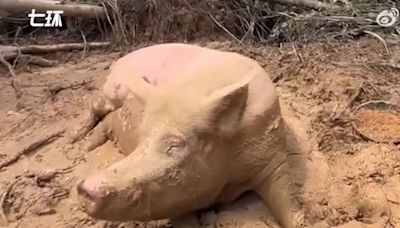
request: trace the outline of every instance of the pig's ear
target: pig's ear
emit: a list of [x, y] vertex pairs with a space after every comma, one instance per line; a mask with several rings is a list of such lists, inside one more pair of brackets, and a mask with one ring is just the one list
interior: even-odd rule
[[208, 110], [210, 115], [211, 124], [217, 126], [218, 130], [225, 134], [229, 135], [235, 133], [237, 128], [237, 125], [241, 120], [246, 107], [249, 89], [249, 84], [252, 80], [254, 78], [254, 74], [250, 74], [241, 80], [235, 83], [226, 86], [214, 92], [206, 98], [206, 110]]
[[153, 90], [155, 89], [154, 87], [149, 80], [144, 77], [142, 77], [134, 75], [130, 75], [129, 77], [128, 75], [127, 85], [129, 89], [134, 95], [138, 100], [140, 103], [144, 105], [150, 96], [154, 93]]

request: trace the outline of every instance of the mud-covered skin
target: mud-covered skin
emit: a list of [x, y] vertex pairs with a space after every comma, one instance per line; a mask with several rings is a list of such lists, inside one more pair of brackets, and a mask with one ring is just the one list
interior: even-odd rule
[[133, 220], [143, 221], [167, 218], [179, 218], [192, 212], [215, 204], [230, 202], [246, 191], [253, 190], [266, 202], [276, 220], [285, 228], [297, 227], [302, 214], [296, 198], [298, 180], [293, 180], [292, 169], [286, 156], [298, 153], [297, 148], [292, 146], [288, 139], [290, 133], [281, 114], [279, 102], [274, 86], [269, 76], [258, 63], [248, 58], [236, 54], [205, 49], [204, 55], [177, 72], [176, 78], [163, 86], [154, 87], [139, 77], [132, 77], [127, 84], [137, 100], [144, 108], [142, 117], [133, 135], [138, 137], [133, 150], [127, 157], [85, 180], [78, 185], [79, 198], [88, 214], [99, 219], [124, 221]]
[[113, 141], [115, 145], [123, 154], [127, 155], [134, 150], [138, 143], [137, 128], [142, 118], [143, 107], [135, 98], [131, 98], [126, 100], [122, 106], [116, 110], [106, 115], [102, 121], [96, 126], [88, 137], [88, 141], [87, 150], [90, 151], [105, 143], [108, 139], [109, 140]]
[[93, 129], [95, 122], [99, 122], [109, 114], [121, 107], [126, 99], [135, 98], [127, 85], [127, 78], [137, 78], [144, 79], [147, 83], [158, 86], [166, 84], [172, 79], [176, 78], [176, 71], [183, 69], [185, 65], [190, 63], [191, 61], [195, 61], [196, 57], [207, 51], [202, 48], [195, 46], [190, 46], [178, 43], [168, 44], [156, 45], [139, 49], [119, 59], [112, 65], [110, 73], [107, 76], [106, 81], [99, 92], [89, 102], [89, 107], [91, 115], [86, 127], [77, 131], [72, 137], [71, 142], [74, 142], [84, 137], [87, 133]]

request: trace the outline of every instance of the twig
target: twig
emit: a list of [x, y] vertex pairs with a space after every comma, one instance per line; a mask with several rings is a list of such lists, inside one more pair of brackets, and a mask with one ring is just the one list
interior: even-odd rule
[[390, 52], [387, 45], [385, 41], [382, 37], [377, 34], [373, 32], [364, 30], [363, 32], [365, 33], [373, 36], [380, 40], [383, 44], [385, 48], [387, 56], [388, 55], [390, 55]]
[[[347, 108], [351, 107], [351, 106], [357, 98], [360, 95], [364, 85], [364, 81], [362, 81], [359, 86], [356, 87], [356, 92], [350, 97], [348, 101], [339, 112], [336, 112], [332, 115], [331, 115], [329, 119], [332, 121], [339, 118], [345, 111]], [[335, 112], [336, 111], [337, 108], [335, 108]]]
[[8, 224], [8, 220], [6, 214], [4, 212], [4, 202], [5, 202], [7, 197], [10, 193], [13, 187], [17, 184], [20, 179], [21, 178], [19, 178], [15, 180], [10, 184], [8, 185], [5, 191], [2, 195], [0, 199], [0, 214], [1, 224], [2, 222], [3, 226], [7, 226]]
[[376, 103], [382, 103], [386, 105], [394, 106], [398, 106], [398, 105], [392, 102], [384, 100], [372, 100], [365, 102], [361, 104], [354, 109], [354, 112], [358, 111], [360, 109], [365, 106]]
[[79, 29], [82, 36], [84, 42], [84, 46], [82, 54], [82, 59], [84, 59], [86, 54], [86, 52], [88, 48], [86, 38], [82, 30], [80, 29]]
[[297, 51], [294, 44], [292, 44], [292, 48], [295, 54], [299, 61], [299, 62], [303, 63], [303, 60]]
[[0, 61], [8, 70], [11, 77], [12, 78], [16, 78], [16, 74], [14, 70], [12, 65], [5, 59], [3, 55], [0, 55]]
[[36, 172], [29, 171], [26, 173], [25, 174], [26, 177], [31, 178], [35, 178], [36, 182], [37, 183], [44, 182], [48, 182], [54, 178], [58, 175], [72, 172], [76, 165], [72, 165], [65, 168], [57, 169], [53, 170], [35, 171]]
[[27, 154], [44, 145], [54, 141], [55, 140], [61, 136], [65, 131], [66, 130], [60, 130], [53, 133], [45, 136], [36, 140], [37, 141], [32, 142], [25, 146], [18, 152], [15, 155], [8, 159], [0, 163], [0, 170], [5, 167], [10, 165], [17, 161], [20, 157]]
[[34, 112], [30, 112], [24, 119], [17, 124], [9, 131], [2, 136], [1, 135], [0, 140], [6, 137], [11, 134], [11, 133], [25, 122], [28, 118], [32, 116]]
[[[314, 0], [269, 0], [274, 2], [287, 5], [291, 5], [296, 6], [310, 8], [320, 10], [336, 10], [343, 9], [342, 7], [326, 3], [321, 2]], [[263, 0], [266, 1], [268, 1], [267, 0]]]
[[16, 74], [13, 68], [9, 62], [0, 54], [0, 61], [8, 70], [11, 77], [11, 81], [10, 83], [15, 92], [17, 100], [22, 96], [22, 92], [19, 89], [15, 80], [16, 80]]
[[54, 66], [57, 62], [58, 61], [50, 60], [49, 60], [40, 56], [36, 56], [28, 54], [25, 54], [20, 57], [27, 57], [29, 63], [44, 67], [49, 67]]
[[92, 80], [94, 79], [89, 79], [91, 80], [84, 80], [80, 82], [72, 83], [68, 85], [54, 85], [49, 87], [48, 90], [53, 95], [58, 93], [63, 90], [70, 89], [75, 90], [80, 88], [94, 81]]
[[58, 51], [62, 51], [81, 50], [85, 48], [85, 47], [92, 48], [102, 48], [106, 47], [110, 45], [110, 42], [89, 42], [85, 44], [83, 43], [69, 43], [50, 45], [30, 45], [18, 47], [14, 46], [0, 45], [0, 54], [2, 54], [5, 60], [6, 59], [10, 59], [14, 58], [20, 54], [27, 54], [46, 53]]
[[351, 106], [361, 93], [363, 89], [365, 83], [366, 82], [362, 81], [359, 86], [356, 87], [356, 92], [352, 95], [344, 108], [346, 109], [347, 108], [351, 107]]
[[[20, 126], [30, 117], [35, 113], [33, 111], [31, 112], [22, 120], [17, 124], [9, 131], [0, 137], [0, 141], [1, 140], [6, 137], [10, 134], [16, 129]], [[49, 100], [49, 96], [45, 96], [40, 102], [40, 104], [44, 104], [47, 100], [48, 98]]]
[[226, 28], [219, 22], [216, 19], [210, 12], [209, 15], [214, 22], [229, 35], [233, 38], [240, 44], [242, 44], [242, 41], [239, 39]]

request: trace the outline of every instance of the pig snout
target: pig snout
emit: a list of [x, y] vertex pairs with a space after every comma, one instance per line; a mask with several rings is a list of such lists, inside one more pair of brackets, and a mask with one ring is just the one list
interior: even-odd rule
[[96, 175], [80, 182], [77, 186], [78, 197], [81, 202], [84, 209], [88, 214], [92, 215], [96, 215], [100, 213], [105, 205], [107, 200], [107, 198], [110, 194], [110, 188], [108, 187], [104, 177], [100, 175]]
[[87, 178], [87, 179], [82, 181], [76, 186], [78, 195], [78, 199], [85, 212], [89, 215], [94, 218], [101, 219], [111, 219], [123, 217], [126, 217], [125, 213], [129, 213], [129, 211], [123, 211], [121, 210], [127, 203], [132, 206], [138, 205], [140, 197], [142, 196], [142, 192], [135, 183], [130, 187], [128, 192], [119, 191], [113, 187], [114, 184], [109, 181], [105, 175], [100, 174], [96, 174]]

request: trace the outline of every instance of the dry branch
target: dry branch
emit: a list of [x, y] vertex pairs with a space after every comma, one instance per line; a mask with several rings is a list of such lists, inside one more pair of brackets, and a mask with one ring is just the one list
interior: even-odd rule
[[37, 56], [26, 54], [27, 55], [23, 55], [20, 57], [25, 57], [27, 58], [29, 63], [44, 67], [50, 67], [56, 65], [57, 61], [53, 60], [49, 60], [45, 58], [38, 56]]
[[69, 89], [75, 90], [80, 88], [88, 84], [93, 82], [93, 79], [89, 79], [91, 80], [84, 80], [79, 82], [75, 82], [67, 85], [64, 85], [56, 84], [49, 87], [48, 90], [52, 96], [60, 92], [61, 91]]
[[4, 211], [4, 204], [6, 200], [6, 199], [10, 194], [10, 193], [15, 185], [20, 181], [20, 178], [15, 179], [12, 183], [8, 185], [5, 191], [1, 196], [0, 201], [0, 220], [1, 218], [0, 224], [3, 226], [8, 226], [8, 220], [6, 215]]
[[1, 55], [6, 59], [11, 59], [21, 54], [47, 53], [51, 52], [60, 51], [81, 50], [85, 48], [101, 48], [106, 47], [110, 45], [110, 42], [90, 42], [86, 43], [70, 43], [50, 45], [29, 45], [20, 47], [0, 45], [0, 55]]
[[10, 165], [18, 160], [21, 156], [26, 155], [40, 147], [49, 143], [60, 137], [66, 131], [64, 130], [60, 130], [53, 133], [40, 137], [34, 141], [29, 143], [28, 144], [23, 146], [17, 153], [4, 161], [3, 160], [0, 164], [0, 170], [5, 167]]
[[[314, 0], [268, 0], [270, 1], [282, 4], [310, 8], [320, 10], [336, 10], [343, 9], [342, 7], [326, 3], [321, 2]], [[265, 1], [267, 0], [263, 0]]]
[[0, 51], [0, 63], [4, 65], [8, 70], [11, 78], [10, 83], [12, 87], [13, 88], [16, 95], [17, 101], [22, 95], [22, 91], [20, 90], [18, 84], [17, 86], [16, 77], [17, 77], [13, 67], [5, 58]]
[[31, 10], [32, 9], [36, 9], [37, 12], [43, 12], [47, 10], [64, 10], [63, 15], [68, 16], [78, 17], [93, 18], [101, 18], [105, 16], [105, 11], [104, 7], [85, 4], [61, 4], [61, 1], [41, 0], [0, 0], [0, 10], [5, 11], [11, 13], [23, 13]]

